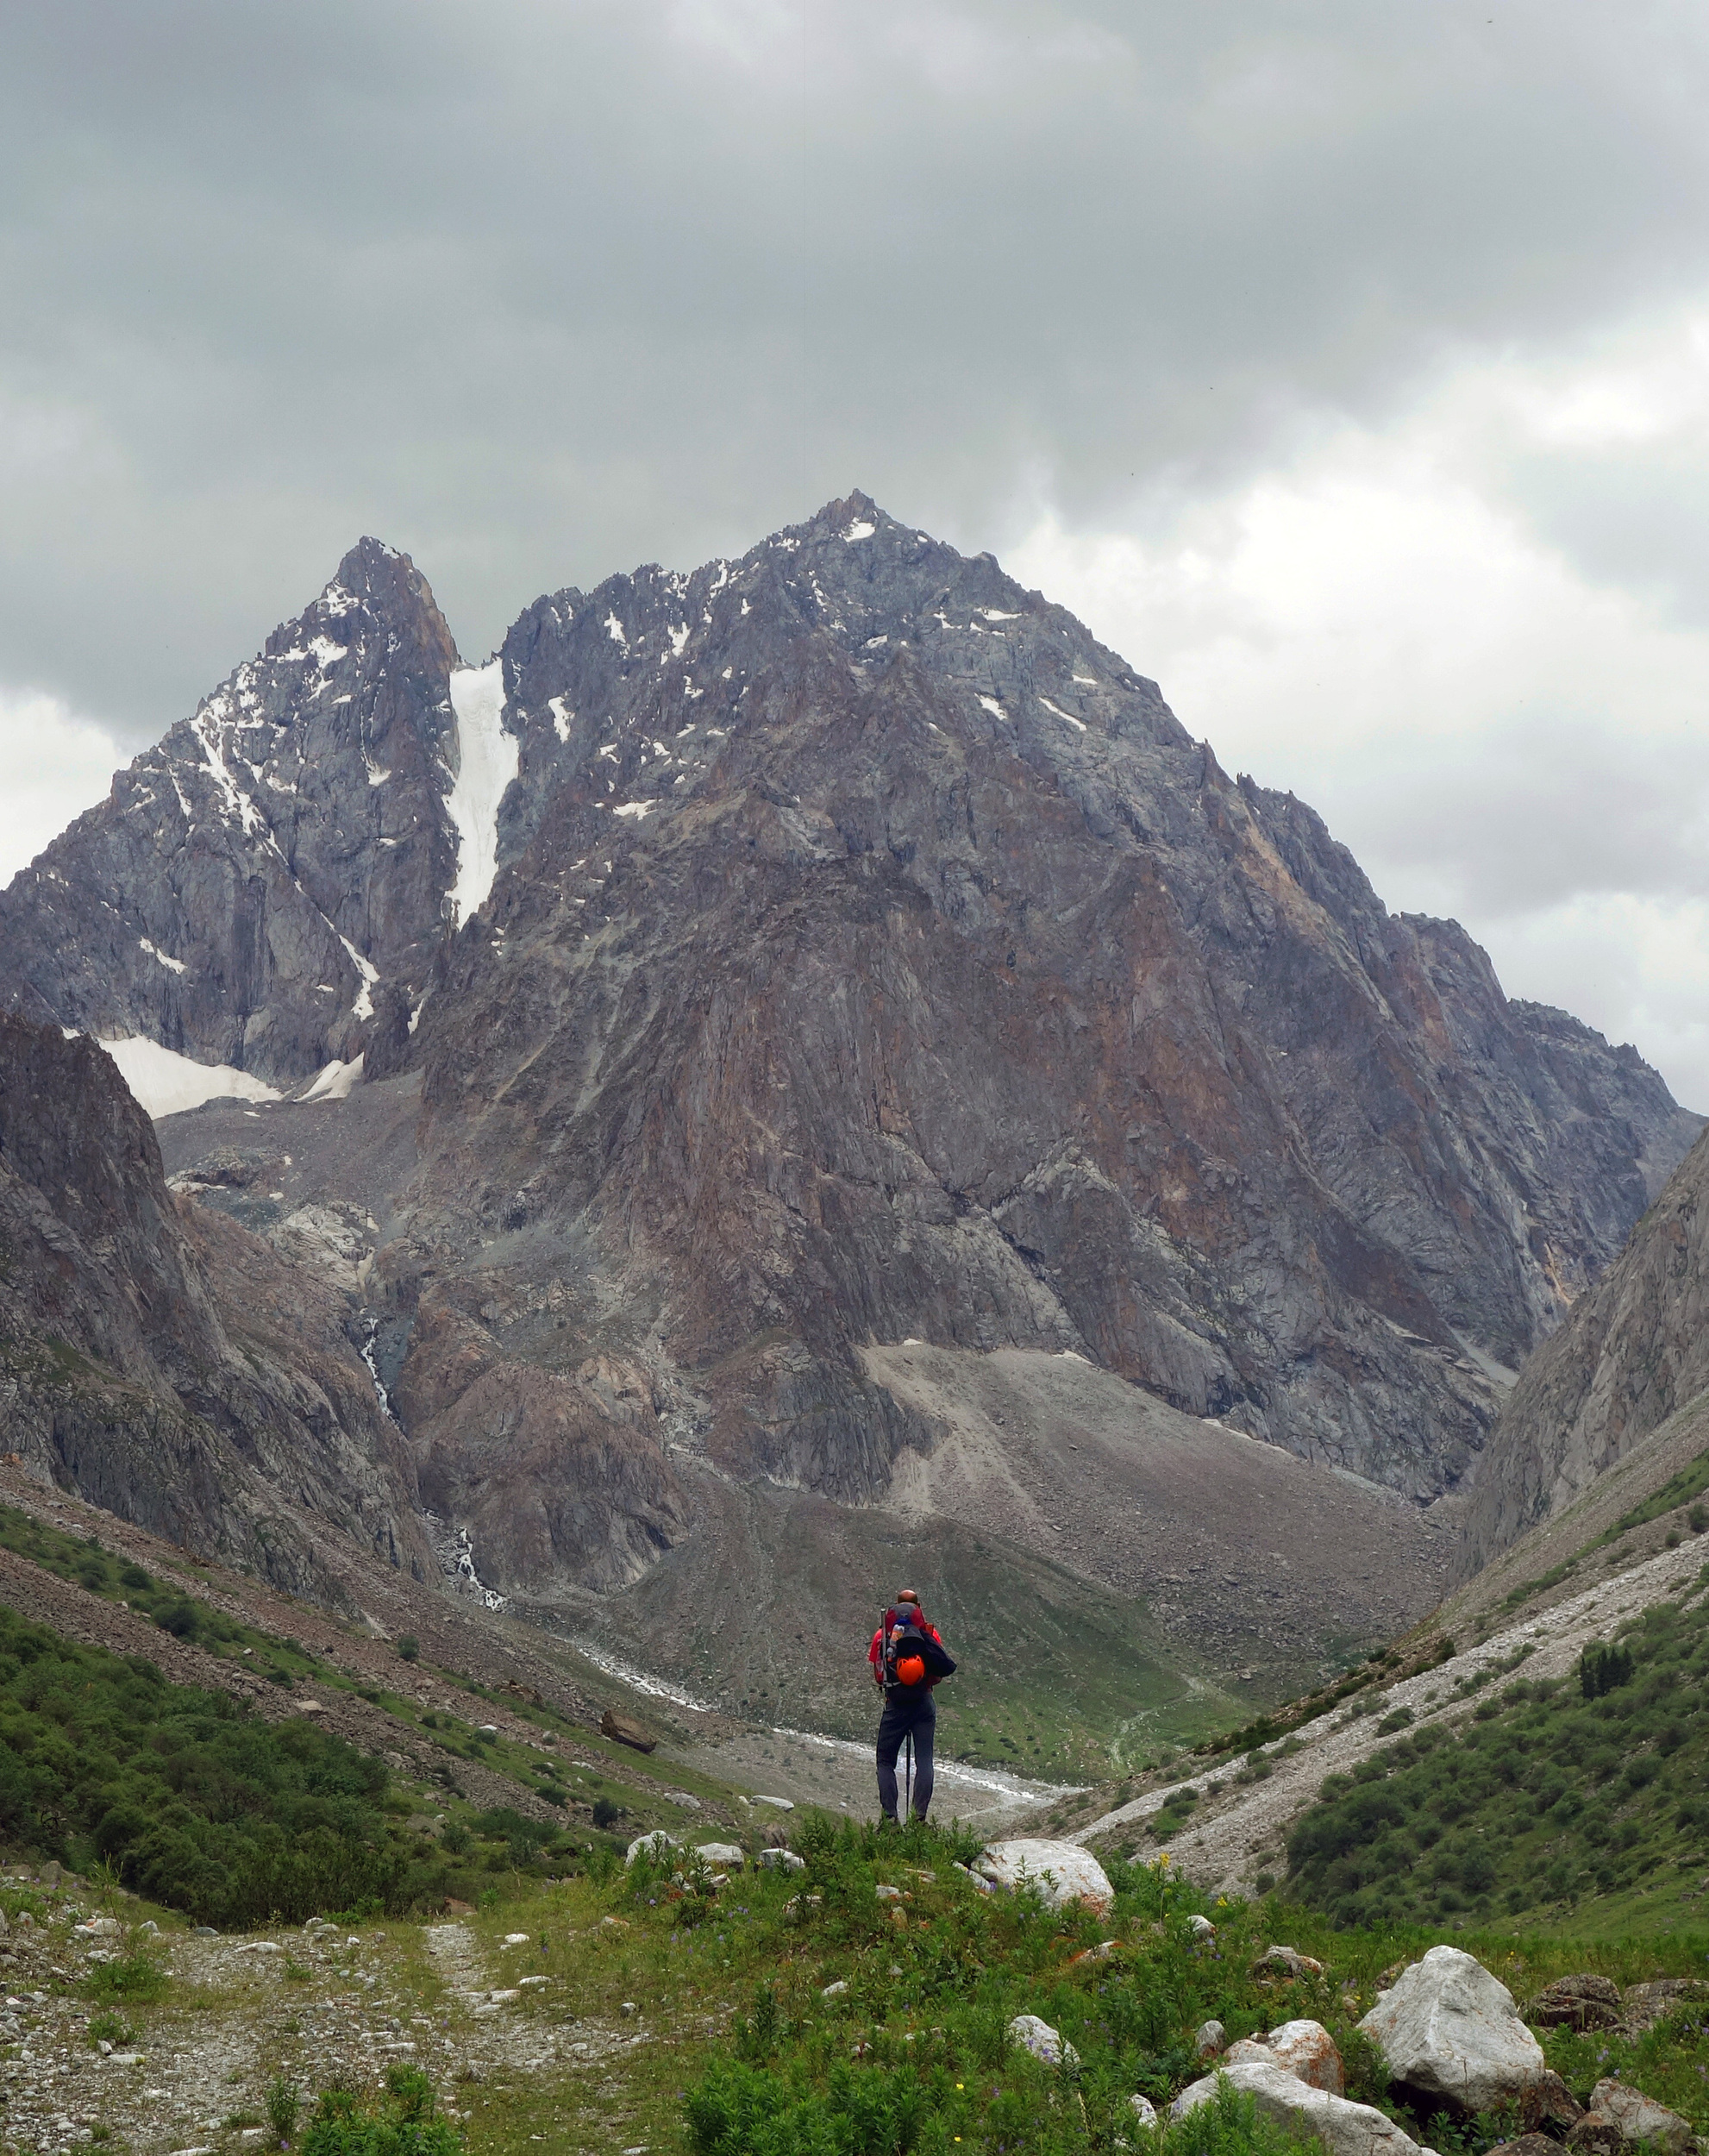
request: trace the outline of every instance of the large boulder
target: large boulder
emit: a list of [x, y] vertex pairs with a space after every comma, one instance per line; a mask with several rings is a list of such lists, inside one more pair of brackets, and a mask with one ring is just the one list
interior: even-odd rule
[[1612, 2078], [1600, 2079], [1593, 2090], [1587, 2119], [1599, 2117], [1609, 2121], [1616, 2128], [1623, 2143], [1645, 2142], [1667, 2151], [1668, 2156], [1693, 2156], [1697, 2146], [1694, 2130], [1684, 2118], [1667, 2109], [1631, 2086]]
[[1621, 2021], [1621, 1995], [1617, 1986], [1606, 1977], [1589, 1973], [1562, 1976], [1547, 1986], [1525, 2006], [1524, 2019], [1533, 2025], [1543, 2027], [1565, 2026], [1581, 2032], [1615, 2028]]
[[1100, 1915], [1107, 1912], [1114, 1901], [1113, 1887], [1096, 1858], [1078, 1845], [1061, 1840], [1023, 1838], [989, 1844], [976, 1862], [976, 1870], [994, 1884], [1011, 1890], [1027, 1884], [1041, 1892], [1048, 1906], [1055, 1909], [1078, 1902]]
[[1170, 2115], [1177, 2121], [1215, 2096], [1221, 2081], [1253, 2097], [1259, 2110], [1299, 2134], [1319, 2137], [1333, 2156], [1420, 2156], [1419, 2147], [1382, 2112], [1309, 2085], [1277, 2063], [1254, 2062], [1230, 2066], [1191, 2084], [1174, 2101]]
[[606, 1739], [648, 1754], [656, 1748], [658, 1739], [642, 1725], [618, 1709], [608, 1708], [601, 1716], [600, 1732]]
[[1542, 2047], [1521, 2019], [1508, 1989], [1470, 1955], [1446, 1945], [1434, 1947], [1404, 1972], [1358, 2025], [1381, 2049], [1393, 2079], [1420, 2096], [1473, 2114], [1519, 2101], [1547, 2070]]
[[1621, 2004], [1621, 2027], [1628, 2036], [1640, 2035], [1684, 2002], [1705, 1998], [1702, 1983], [1689, 1979], [1660, 1978], [1628, 1986]]

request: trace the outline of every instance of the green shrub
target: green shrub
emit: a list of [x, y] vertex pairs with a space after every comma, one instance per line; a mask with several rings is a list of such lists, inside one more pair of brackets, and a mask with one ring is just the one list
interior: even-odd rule
[[404, 1634], [397, 1640], [397, 1650], [401, 1658], [407, 1663], [413, 1663], [417, 1659], [419, 1653], [419, 1643], [414, 1635]]
[[464, 2146], [461, 2134], [437, 2113], [431, 2084], [418, 2068], [395, 2065], [387, 2071], [385, 2093], [377, 2104], [366, 2104], [348, 2090], [335, 2088], [322, 2095], [299, 2145], [301, 2156], [458, 2156]]
[[139, 2003], [154, 2002], [166, 1994], [170, 1979], [164, 1967], [143, 1953], [132, 1953], [97, 1965], [84, 1982], [83, 1990], [91, 2000], [123, 2000]]
[[301, 2095], [297, 2084], [279, 2075], [269, 2084], [265, 2098], [267, 2124], [276, 2145], [282, 2149], [287, 2147], [295, 2133], [301, 2110]]
[[225, 1930], [367, 1902], [396, 1913], [445, 1892], [435, 1855], [391, 1846], [379, 1804], [388, 1783], [385, 1766], [305, 1720], [271, 1726], [226, 1695], [166, 1683], [153, 1664], [69, 1642], [0, 1607], [0, 1840], [41, 1850], [79, 1869], [103, 1859], [123, 1884]]

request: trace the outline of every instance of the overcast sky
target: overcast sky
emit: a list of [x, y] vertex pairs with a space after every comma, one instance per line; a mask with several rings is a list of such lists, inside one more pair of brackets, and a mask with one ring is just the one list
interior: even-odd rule
[[1041, 585], [1146, 671], [1224, 762], [1312, 801], [1395, 908], [1455, 913], [1490, 950], [1510, 992], [1560, 1003], [1652, 1057], [1691, 1106], [1709, 1100], [1709, 11], [1635, 0], [61, 0], [0, 10], [0, 868], [7, 875], [318, 586], [361, 532], [409, 550], [432, 580], [466, 655], [481, 657], [536, 592], [652, 560], [682, 567], [752, 542], [850, 488]]

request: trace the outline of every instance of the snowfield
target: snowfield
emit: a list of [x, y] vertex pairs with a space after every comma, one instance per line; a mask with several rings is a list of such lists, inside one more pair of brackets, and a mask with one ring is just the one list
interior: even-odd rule
[[116, 1063], [132, 1094], [153, 1119], [197, 1107], [210, 1100], [234, 1096], [250, 1100], [275, 1100], [280, 1097], [276, 1089], [249, 1074], [226, 1065], [206, 1066], [145, 1037], [135, 1037], [101, 1041], [100, 1044]]
[[458, 873], [450, 894], [454, 921], [460, 925], [477, 912], [491, 889], [498, 868], [498, 814], [504, 793], [519, 772], [519, 743], [504, 728], [504, 696], [502, 661], [495, 660], [483, 667], [460, 669], [450, 675], [449, 693], [458, 727], [459, 766], [446, 805], [459, 835]]

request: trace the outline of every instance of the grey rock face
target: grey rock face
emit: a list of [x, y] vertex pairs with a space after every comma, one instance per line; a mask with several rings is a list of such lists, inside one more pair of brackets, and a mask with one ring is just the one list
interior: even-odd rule
[[284, 1085], [360, 1051], [380, 978], [420, 993], [436, 946], [456, 866], [457, 837], [446, 806], [458, 749], [448, 688], [456, 649], [426, 584], [406, 558], [366, 539], [347, 556], [317, 601], [226, 680], [194, 714], [115, 778], [108, 799], [78, 820], [0, 895], [0, 999], [33, 1017], [110, 1039], [139, 1034], [206, 1064], [228, 1064]]
[[1306, 2084], [1278, 2063], [1251, 2062], [1235, 2065], [1189, 2085], [1174, 2100], [1169, 2116], [1178, 2121], [1203, 2103], [1215, 2101], [1224, 2078], [1236, 2090], [1252, 2098], [1260, 2112], [1303, 2137], [1318, 2138], [1333, 2156], [1424, 2156], [1416, 2144], [1384, 2113]]
[[[1060, 608], [853, 496], [732, 561], [679, 575], [652, 567], [535, 601], [504, 642], [502, 724], [518, 769], [496, 805], [497, 881], [477, 918], [453, 927], [455, 647], [424, 583], [404, 558], [364, 541], [318, 601], [128, 773], [0, 899], [0, 996], [62, 1025], [151, 1039], [285, 1084], [335, 1056], [422, 1086], [416, 1154], [372, 1211], [379, 1247], [341, 1257], [337, 1220], [304, 1217], [274, 1244], [364, 1295], [427, 1505], [477, 1546], [491, 1588], [540, 1597], [630, 1582], [690, 1529], [680, 1462], [865, 1504], [934, 1429], [865, 1368], [874, 1343], [1074, 1352], [1180, 1407], [1427, 1499], [1454, 1485], [1478, 1452], [1498, 1399], [1488, 1363], [1517, 1363], [1599, 1275], [1696, 1127], [1647, 1066], [1560, 1013], [1506, 1001], [1484, 956], [1455, 924], [1392, 915], [1308, 807], [1224, 772], [1147, 681]], [[238, 1214], [257, 1200], [208, 1181], [203, 1195]]]
[[1618, 1260], [1574, 1308], [1570, 1319], [1531, 1359], [1506, 1403], [1470, 1497], [1460, 1569], [1465, 1577], [1573, 1498], [1709, 1383], [1709, 1147], [1700, 1140], [1677, 1169]]
[[281, 1266], [267, 1246], [235, 1224], [176, 1200], [165, 1186], [154, 1132], [108, 1056], [90, 1041], [0, 1013], [0, 1412], [6, 1446], [27, 1469], [160, 1534], [241, 1561], [298, 1591], [317, 1585], [313, 1546], [303, 1515], [343, 1528], [382, 1557], [426, 1572], [429, 1560], [413, 1523], [414, 1476], [398, 1432], [380, 1414], [366, 1371], [344, 1331], [341, 1299]]
[[868, 1340], [1073, 1349], [1199, 1413], [1428, 1498], [1455, 1483], [1481, 1445], [1497, 1393], [1466, 1343], [1505, 1363], [1524, 1356], [1618, 1249], [1655, 1175], [1695, 1130], [1652, 1071], [1561, 1014], [1506, 1002], [1485, 957], [1455, 924], [1388, 915], [1349, 854], [1301, 803], [1226, 776], [1146, 682], [1059, 608], [853, 498], [743, 556], [679, 578], [653, 569], [537, 602], [503, 647], [523, 775], [504, 804], [510, 858], [482, 921], [445, 951], [412, 1052], [424, 1069], [423, 1144], [441, 1245], [505, 1232], [519, 1306], [538, 1307], [548, 1250], [567, 1237], [589, 1269], [559, 1349], [611, 1352], [654, 1328], [655, 1382], [717, 1462], [859, 1501], [885, 1489], [898, 1446], [931, 1440], [857, 1365]]

